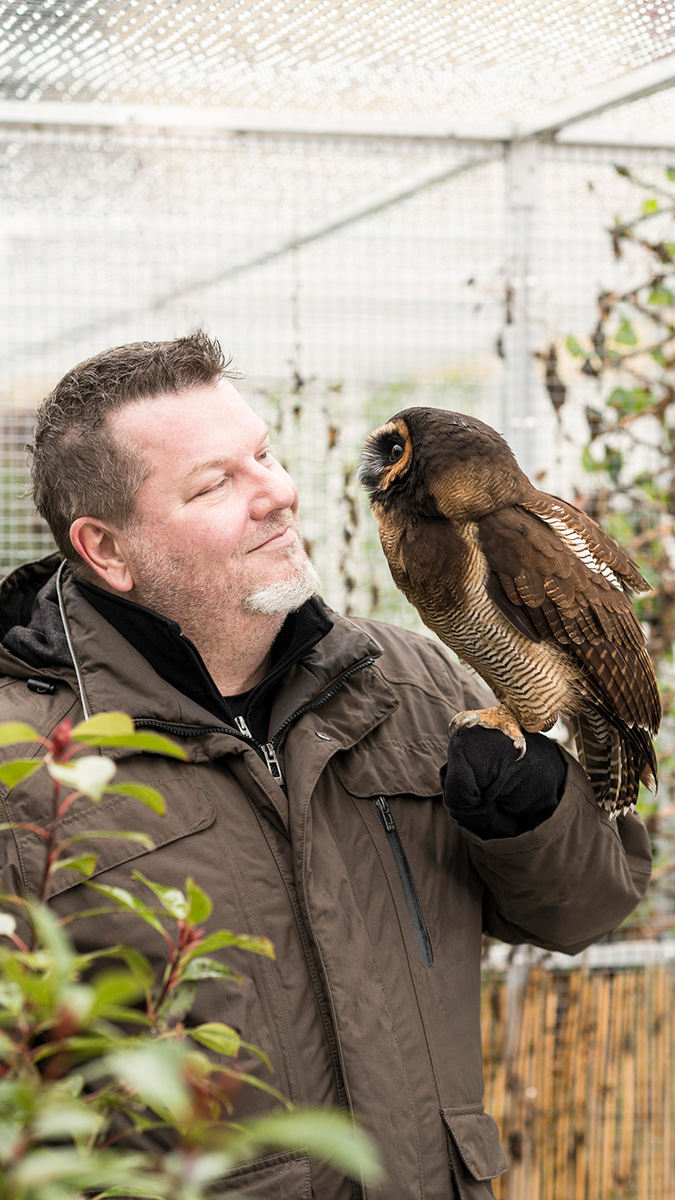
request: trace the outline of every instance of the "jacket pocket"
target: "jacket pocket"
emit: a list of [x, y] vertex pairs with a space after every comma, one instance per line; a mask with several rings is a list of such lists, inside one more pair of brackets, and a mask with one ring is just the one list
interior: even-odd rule
[[499, 1132], [495, 1120], [481, 1109], [447, 1108], [440, 1111], [449, 1134], [449, 1153], [455, 1187], [460, 1200], [487, 1200], [495, 1195], [489, 1181], [501, 1175], [507, 1168], [505, 1154], [499, 1138]]
[[225, 1178], [213, 1184], [209, 1190], [208, 1195], [220, 1196], [256, 1197], [256, 1200], [312, 1200], [309, 1159], [305, 1157], [296, 1157], [287, 1153], [280, 1153], [256, 1161], [236, 1169]]
[[[96, 807], [86, 800], [82, 806], [74, 804], [61, 823], [60, 832], [63, 837], [93, 834], [77, 844], [77, 853], [95, 853], [97, 862], [91, 878], [148, 854], [148, 849], [140, 843], [113, 837], [97, 838], [95, 832], [140, 831], [151, 838], [155, 850], [211, 826], [216, 819], [215, 809], [203, 788], [199, 770], [190, 764], [180, 766], [180, 775], [175, 770], [160, 772], [155, 765], [154, 774], [147, 780], [166, 797], [166, 813], [160, 815], [140, 804], [137, 800], [124, 795], [108, 794]], [[82, 874], [64, 868], [55, 873], [50, 882], [49, 899], [82, 883]], [[34, 835], [20, 830], [16, 839], [22, 843], [24, 862], [31, 852], [41, 858], [44, 850]], [[133, 776], [134, 782], [146, 782], [137, 769]], [[179, 794], [185, 799], [181, 802], [176, 799]]]

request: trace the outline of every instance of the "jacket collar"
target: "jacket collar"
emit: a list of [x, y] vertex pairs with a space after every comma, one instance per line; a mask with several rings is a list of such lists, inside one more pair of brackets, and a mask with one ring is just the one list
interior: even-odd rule
[[[80, 581], [78, 587], [93, 608], [138, 651], [162, 679], [212, 714], [218, 722], [233, 726], [234, 720], [230, 708], [216, 686], [200, 654], [192, 642], [184, 636], [178, 623], [144, 606]], [[317, 597], [307, 601], [299, 611], [289, 614], [273, 646], [271, 668], [261, 682], [249, 692], [243, 714], [247, 724], [257, 736], [266, 741], [273, 692], [288, 668], [322, 639], [330, 630], [332, 622]]]
[[[227, 733], [228, 727], [203, 705], [160, 676], [146, 658], [90, 603], [68, 571], [61, 567], [58, 588], [58, 601], [73, 663], [37, 671], [0, 646], [0, 669], [15, 677], [26, 678], [37, 673], [53, 678], [65, 678], [79, 691], [86, 715], [115, 710], [127, 712], [134, 720], [148, 726], [183, 726], [186, 734]], [[270, 731], [272, 736], [302, 708], [320, 703], [332, 687], [337, 690], [349, 675], [381, 655], [381, 646], [355, 622], [328, 611], [332, 625], [323, 637], [285, 669], [272, 708]], [[5, 580], [0, 595], [0, 607], [21, 588], [35, 595], [58, 567], [59, 557], [54, 555], [40, 562], [22, 567]], [[354, 715], [354, 737], [362, 724]]]

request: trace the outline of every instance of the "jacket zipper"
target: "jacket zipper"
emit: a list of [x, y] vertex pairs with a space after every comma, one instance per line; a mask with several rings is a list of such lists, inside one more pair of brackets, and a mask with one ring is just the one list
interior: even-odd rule
[[422, 966], [430, 968], [434, 962], [433, 950], [426, 922], [412, 872], [392, 813], [384, 796], [381, 795], [371, 801], [380, 818], [397, 868], [407, 910], [411, 921], [413, 934]]
[[242, 735], [253, 743], [260, 745], [264, 758], [265, 763], [270, 773], [279, 784], [285, 791], [285, 782], [275, 748], [272, 743], [257, 743], [243, 717], [240, 715], [235, 717], [235, 724]]
[[[238, 736], [252, 745], [259, 746], [262, 751], [267, 768], [278, 783], [285, 791], [285, 782], [276, 751], [281, 736], [285, 729], [306, 712], [318, 708], [335, 694], [351, 676], [373, 663], [375, 658], [370, 656], [351, 667], [335, 680], [333, 684], [313, 700], [302, 706], [282, 722], [270, 742], [262, 744], [255, 740], [242, 716], [235, 718]], [[175, 736], [187, 737], [201, 734], [231, 732], [227, 726], [206, 727], [202, 726], [185, 726], [149, 719], [137, 719], [134, 723], [136, 728], [145, 727], [160, 729]]]

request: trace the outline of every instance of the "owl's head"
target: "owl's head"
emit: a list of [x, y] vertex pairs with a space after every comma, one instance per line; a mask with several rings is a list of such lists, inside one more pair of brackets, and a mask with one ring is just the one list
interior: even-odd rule
[[369, 493], [372, 507], [385, 511], [404, 508], [412, 515], [443, 515], [453, 519], [474, 520], [498, 507], [518, 502], [531, 486], [519, 467], [507, 443], [494, 429], [473, 417], [440, 409], [418, 407], [402, 410], [370, 434], [363, 449], [358, 478]]

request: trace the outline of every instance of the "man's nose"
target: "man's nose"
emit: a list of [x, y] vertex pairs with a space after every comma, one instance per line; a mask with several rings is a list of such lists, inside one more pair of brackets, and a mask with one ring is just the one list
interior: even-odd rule
[[255, 520], [263, 520], [274, 511], [284, 509], [294, 509], [297, 502], [297, 490], [293, 481], [284, 469], [278, 466], [273, 472], [265, 468], [263, 476], [258, 478], [256, 491], [251, 502], [250, 511], [251, 517]]

